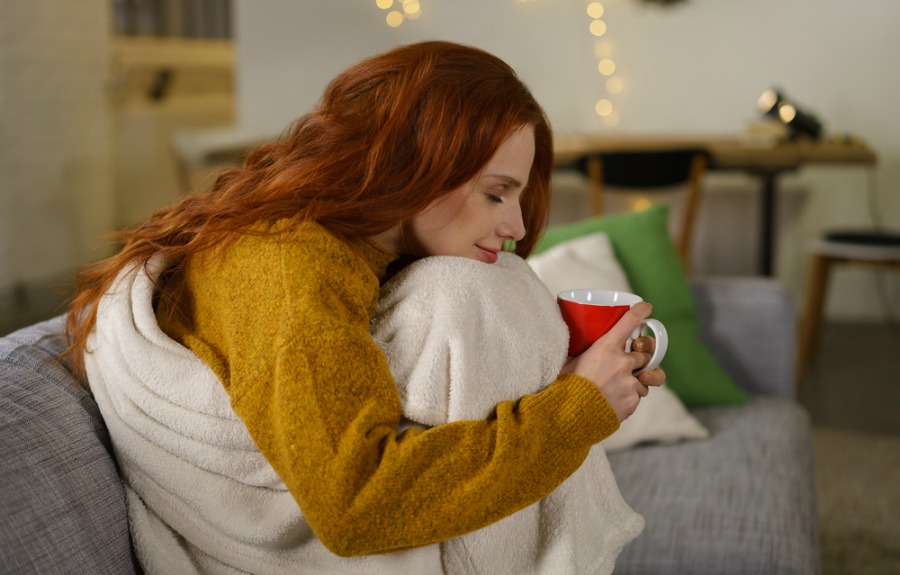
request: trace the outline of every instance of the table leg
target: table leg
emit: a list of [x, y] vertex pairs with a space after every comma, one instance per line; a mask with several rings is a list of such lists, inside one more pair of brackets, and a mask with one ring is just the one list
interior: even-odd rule
[[763, 176], [763, 185], [761, 203], [760, 224], [759, 273], [764, 276], [773, 276], [773, 263], [775, 248], [776, 188], [776, 173], [767, 173]]

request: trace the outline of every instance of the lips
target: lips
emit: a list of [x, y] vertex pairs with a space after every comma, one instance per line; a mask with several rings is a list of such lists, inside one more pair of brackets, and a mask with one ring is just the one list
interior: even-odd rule
[[476, 244], [476, 247], [481, 253], [484, 261], [491, 264], [496, 263], [498, 259], [498, 254], [500, 251], [500, 249], [496, 249], [484, 247]]

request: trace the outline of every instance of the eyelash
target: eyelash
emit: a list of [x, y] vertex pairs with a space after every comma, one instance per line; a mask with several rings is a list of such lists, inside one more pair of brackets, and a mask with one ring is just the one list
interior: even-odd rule
[[497, 195], [488, 193], [486, 194], [485, 194], [489, 200], [493, 203], [502, 204], [503, 202], [503, 198]]

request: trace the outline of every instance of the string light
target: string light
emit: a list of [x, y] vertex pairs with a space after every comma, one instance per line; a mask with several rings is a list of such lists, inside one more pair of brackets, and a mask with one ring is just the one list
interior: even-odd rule
[[[594, 47], [594, 53], [598, 59], [597, 68], [599, 73], [607, 78], [604, 85], [608, 94], [613, 95], [621, 93], [624, 88], [624, 83], [620, 78], [613, 76], [616, 70], [616, 62], [611, 58], [613, 50], [611, 42], [605, 39], [595, 42]], [[390, 27], [396, 28], [402, 25], [405, 20], [416, 20], [421, 14], [421, 8], [419, 0], [375, 0], [376, 5], [379, 9], [388, 11], [385, 17], [386, 24]], [[598, 39], [607, 33], [607, 23], [602, 19], [606, 11], [604, 5], [598, 1], [590, 1], [586, 7], [586, 13], [590, 17], [589, 32]], [[620, 117], [611, 100], [607, 98], [601, 98], [595, 104], [595, 111], [603, 120], [606, 125], [612, 127], [618, 125]], [[523, 3], [532, 2], [536, 0], [519, 0]]]
[[[611, 95], [620, 94], [624, 88], [624, 83], [619, 77], [613, 76], [616, 70], [616, 62], [612, 59], [613, 49], [612, 43], [607, 39], [595, 41], [594, 48], [594, 54], [598, 60], [597, 65], [598, 72], [606, 78], [604, 85], [606, 92]], [[607, 33], [607, 24], [602, 18], [605, 14], [605, 7], [600, 1], [590, 1], [586, 7], [586, 11], [591, 20], [588, 31], [595, 37], [601, 37]], [[617, 126], [620, 121], [620, 116], [611, 99], [603, 97], [596, 101], [594, 109], [596, 114], [602, 118], [605, 125], [612, 127]]]
[[596, 102], [595, 106], [595, 110], [598, 115], [604, 117], [610, 115], [613, 111], [613, 106], [611, 101], [607, 99], [601, 99]]
[[617, 94], [621, 92], [623, 88], [623, 83], [621, 79], [617, 77], [612, 77], [607, 80], [605, 86], [607, 91], [611, 94]]
[[402, 13], [398, 11], [394, 10], [389, 12], [386, 16], [386, 21], [387, 25], [394, 28], [399, 27], [402, 23], [404, 18]]
[[610, 58], [604, 58], [599, 61], [598, 66], [598, 70], [602, 75], [607, 76], [611, 76], [614, 72], [616, 68], [615, 62]]
[[606, 33], [607, 27], [606, 23], [602, 20], [596, 19], [591, 22], [589, 29], [591, 33], [595, 36], [599, 37]]
[[620, 116], [617, 111], [613, 110], [612, 112], [603, 118], [605, 124], [610, 127], [614, 127], [618, 125], [620, 121]]
[[419, 0], [397, 0], [397, 9], [392, 9], [395, 5], [395, 0], [375, 0], [377, 7], [383, 10], [390, 10], [386, 15], [385, 20], [388, 26], [394, 28], [398, 27], [406, 20], [416, 20], [421, 14], [421, 8]]
[[404, 16], [408, 19], [416, 19], [421, 14], [420, 3], [416, 0], [410, 0], [403, 3], [403, 8]]

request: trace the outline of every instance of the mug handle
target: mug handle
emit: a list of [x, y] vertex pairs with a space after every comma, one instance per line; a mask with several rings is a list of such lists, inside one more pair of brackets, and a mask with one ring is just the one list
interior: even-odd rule
[[655, 347], [654, 352], [646, 366], [636, 371], [635, 373], [656, 369], [660, 364], [666, 353], [668, 345], [668, 339], [667, 330], [661, 322], [655, 319], [650, 318], [642, 322], [642, 326], [636, 329], [626, 343], [626, 351], [631, 352], [633, 341], [648, 329], [652, 332], [655, 340]]

